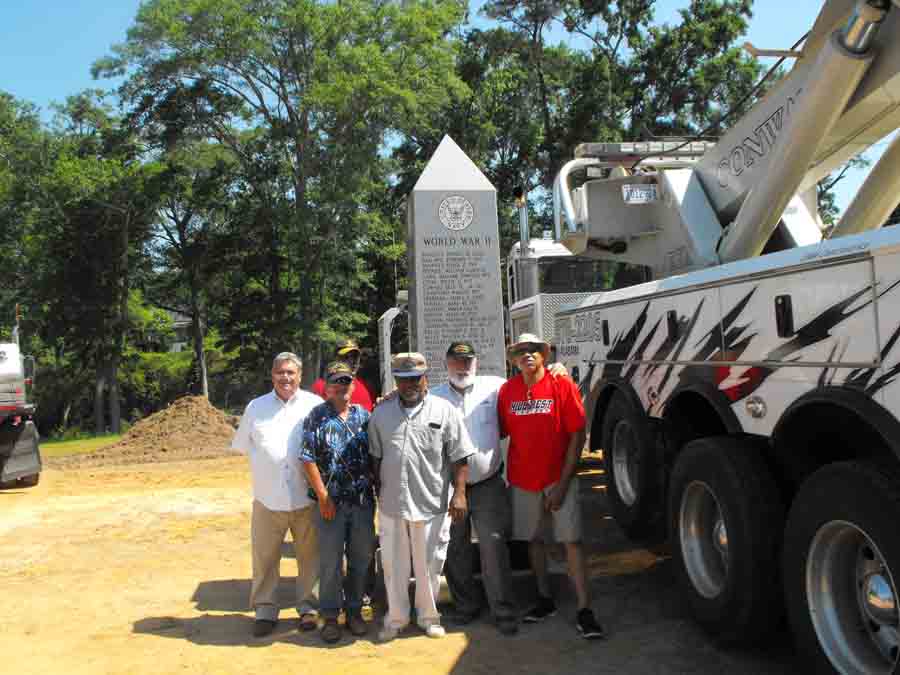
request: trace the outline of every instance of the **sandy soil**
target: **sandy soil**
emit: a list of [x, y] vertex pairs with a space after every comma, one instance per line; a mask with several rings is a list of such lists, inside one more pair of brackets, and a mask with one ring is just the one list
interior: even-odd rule
[[[372, 637], [324, 647], [316, 634], [298, 633], [294, 610], [284, 610], [276, 634], [263, 640], [250, 637], [252, 618], [247, 606], [250, 573], [249, 540], [250, 491], [245, 460], [239, 456], [209, 460], [85, 468], [62, 466], [46, 470], [37, 488], [0, 492], [0, 651], [5, 673], [230, 673], [234, 672], [407, 673], [725, 673], [740, 675], [795, 672], [788, 644], [750, 652], [720, 650], [688, 620], [672, 583], [671, 566], [665, 557], [628, 545], [604, 511], [604, 477], [596, 466], [586, 466], [581, 484], [589, 533], [587, 544], [596, 612], [613, 633], [606, 642], [587, 642], [575, 636], [572, 597], [563, 575], [554, 577], [564, 600], [561, 613], [544, 624], [524, 627], [517, 637], [503, 638], [485, 621], [452, 632], [440, 642], [413, 631], [388, 645], [375, 644]], [[285, 545], [281, 593], [285, 607], [289, 607], [295, 566]], [[533, 597], [533, 580], [527, 574], [516, 579], [523, 609]]]

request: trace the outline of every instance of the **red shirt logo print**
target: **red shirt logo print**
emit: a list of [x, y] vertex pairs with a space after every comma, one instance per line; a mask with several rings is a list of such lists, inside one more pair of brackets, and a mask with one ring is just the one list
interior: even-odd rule
[[546, 399], [541, 399], [518, 401], [511, 402], [510, 411], [513, 415], [519, 416], [545, 414], [552, 414], [554, 399], [548, 398]]

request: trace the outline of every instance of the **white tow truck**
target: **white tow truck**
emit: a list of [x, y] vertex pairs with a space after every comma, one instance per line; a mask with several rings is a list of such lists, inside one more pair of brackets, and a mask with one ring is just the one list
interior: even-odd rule
[[807, 672], [894, 673], [900, 669], [900, 314], [900, 228], [880, 228], [900, 200], [900, 140], [888, 148], [829, 237], [823, 240], [816, 210], [815, 185], [822, 177], [900, 126], [900, 0], [829, 0], [822, 8], [789, 73], [715, 144], [703, 147], [673, 143], [582, 144], [553, 185], [557, 240], [576, 256], [630, 264], [651, 270], [648, 282], [591, 294], [554, 312], [553, 340], [584, 394], [592, 449], [603, 449], [611, 510], [623, 530], [638, 541], [668, 535], [678, 577], [696, 620], [725, 644], [761, 641], [778, 629], [785, 611]]
[[28, 401], [28, 389], [33, 385], [34, 359], [21, 353], [19, 338], [19, 310], [16, 306], [16, 326], [12, 340], [8, 342], [0, 342], [0, 488], [29, 487], [38, 484], [42, 465], [39, 447], [39, 436], [33, 420], [35, 406]]

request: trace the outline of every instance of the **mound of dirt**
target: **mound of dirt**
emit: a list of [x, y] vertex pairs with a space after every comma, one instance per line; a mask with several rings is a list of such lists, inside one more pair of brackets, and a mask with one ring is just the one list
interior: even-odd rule
[[62, 458], [49, 462], [53, 466], [75, 466], [148, 463], [219, 457], [230, 454], [228, 449], [239, 421], [238, 417], [228, 415], [211, 405], [206, 398], [199, 396], [185, 396], [174, 401], [170, 406], [139, 421], [116, 443], [87, 454]]

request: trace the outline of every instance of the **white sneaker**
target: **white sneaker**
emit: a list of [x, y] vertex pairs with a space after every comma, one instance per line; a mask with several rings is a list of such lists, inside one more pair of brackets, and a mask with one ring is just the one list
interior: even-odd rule
[[378, 634], [378, 641], [384, 643], [389, 642], [393, 640], [398, 636], [399, 632], [397, 629], [389, 626], [383, 626]]
[[446, 635], [445, 630], [440, 624], [435, 623], [427, 626], [425, 630], [426, 635], [431, 638], [442, 638]]

